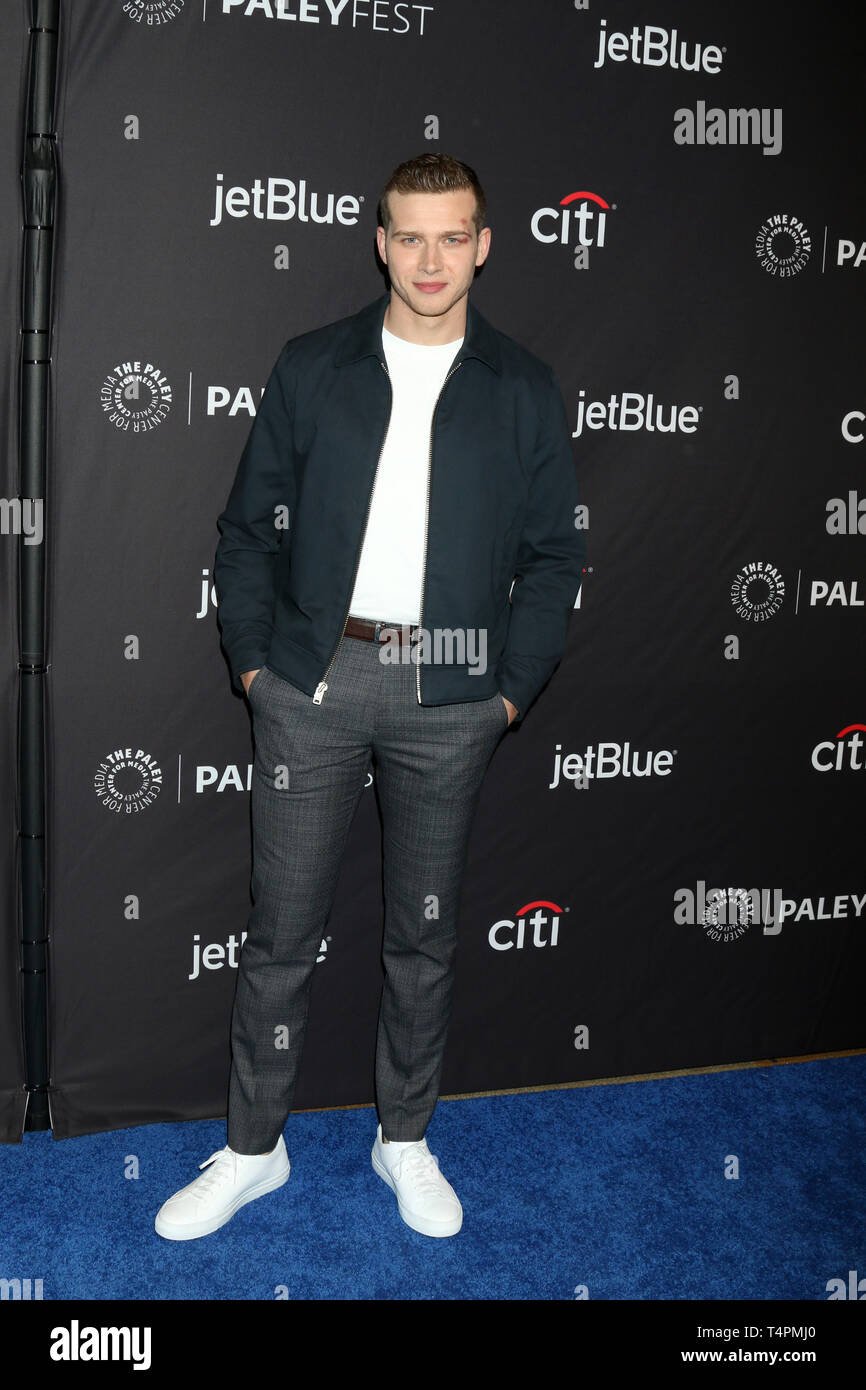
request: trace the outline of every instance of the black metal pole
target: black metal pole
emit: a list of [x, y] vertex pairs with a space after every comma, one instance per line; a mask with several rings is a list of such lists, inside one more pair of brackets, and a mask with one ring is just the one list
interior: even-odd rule
[[[45, 729], [44, 722], [46, 527], [45, 495], [51, 353], [51, 304], [54, 219], [57, 187], [55, 128], [54, 123], [60, 0], [31, 0], [29, 67], [22, 159], [23, 226], [21, 337], [19, 384], [19, 499], [22, 522], [18, 537], [19, 573], [19, 826], [20, 960], [27, 1098], [25, 1129], [50, 1129], [46, 984], [47, 944], [45, 904]], [[32, 541], [38, 517], [40, 543], [27, 544], [28, 533]]]

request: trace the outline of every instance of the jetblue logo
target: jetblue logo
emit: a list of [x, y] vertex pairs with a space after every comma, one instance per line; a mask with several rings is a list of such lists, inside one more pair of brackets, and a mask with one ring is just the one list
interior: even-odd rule
[[607, 32], [607, 20], [601, 19], [597, 57], [593, 64], [594, 69], [600, 69], [608, 58], [613, 63], [631, 62], [639, 65], [670, 68], [715, 75], [721, 70], [725, 48], [712, 44], [708, 45], [679, 39], [677, 29], [668, 30], [654, 25], [634, 26], [630, 32]]
[[265, 220], [310, 222], [322, 224], [338, 223], [344, 226], [353, 226], [357, 224], [362, 199], [346, 194], [337, 197], [334, 193], [322, 194], [309, 190], [305, 178], [296, 183], [289, 179], [270, 177], [264, 182], [256, 177], [249, 189], [242, 186], [223, 187], [223, 174], [217, 174], [216, 178], [214, 215], [210, 220], [209, 226], [220, 226], [224, 215], [236, 219], [244, 219], [251, 215], [256, 219]]
[[[199, 978], [202, 970], [217, 971], [227, 965], [231, 969], [238, 969], [240, 954], [248, 933], [244, 931], [237, 937], [232, 933], [224, 945], [220, 942], [214, 942], [201, 945], [199, 933], [193, 936], [193, 970], [187, 977], [191, 981]], [[325, 961], [331, 937], [322, 939], [316, 959], [317, 964]]]

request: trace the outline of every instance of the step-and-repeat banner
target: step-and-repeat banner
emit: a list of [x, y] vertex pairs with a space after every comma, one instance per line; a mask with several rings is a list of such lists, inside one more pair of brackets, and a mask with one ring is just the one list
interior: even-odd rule
[[[377, 193], [395, 164], [424, 150], [444, 149], [476, 168], [488, 195], [492, 250], [471, 296], [489, 320], [555, 367], [571, 421], [588, 557], [562, 664], [521, 725], [501, 739], [484, 785], [463, 886], [457, 991], [441, 1093], [540, 1085], [861, 1047], [866, 900], [860, 808], [866, 781], [863, 639], [866, 592], [866, 384], [862, 338], [866, 213], [855, 161], [861, 136], [859, 51], [842, 15], [806, 3], [722, 4], [717, 0], [542, 0], [96, 0], [64, 5], [58, 126], [61, 189], [55, 317], [55, 430], [46, 518], [50, 591], [50, 1108], [56, 1138], [144, 1123], [225, 1115], [231, 1007], [250, 906], [252, 721], [220, 648], [212, 575], [221, 513], [271, 367], [286, 339], [355, 311], [384, 292], [375, 250]], [[359, 806], [317, 966], [296, 1108], [370, 1103], [381, 973], [381, 834], [373, 769]], [[15, 659], [9, 654], [3, 709], [11, 719]], [[14, 951], [3, 937], [4, 998]]]
[[0, 558], [0, 820], [2, 832], [0, 839], [0, 1143], [19, 1140], [25, 1120], [26, 1107], [24, 1042], [22, 1028], [17, 879], [18, 849], [17, 783], [18, 683], [17, 582], [18, 544], [23, 543], [17, 457], [19, 345], [21, 322], [22, 201], [20, 181], [28, 31], [24, 7], [8, 5], [0, 9], [0, 145], [0, 291], [7, 310], [0, 324]]

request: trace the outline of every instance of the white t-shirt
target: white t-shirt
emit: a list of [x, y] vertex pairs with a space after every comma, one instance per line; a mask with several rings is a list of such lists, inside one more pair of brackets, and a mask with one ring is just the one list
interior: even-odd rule
[[425, 525], [432, 414], [440, 391], [464, 338], [439, 346], [418, 345], [394, 336], [383, 326], [382, 335], [393, 398], [387, 435], [377, 471], [364, 540], [349, 611], [354, 616], [403, 624], [419, 623], [424, 560]]

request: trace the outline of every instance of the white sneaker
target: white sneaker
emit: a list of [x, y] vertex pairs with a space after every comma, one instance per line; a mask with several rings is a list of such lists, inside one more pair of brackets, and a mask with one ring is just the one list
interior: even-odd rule
[[382, 1129], [379, 1123], [372, 1153], [372, 1167], [396, 1194], [399, 1212], [404, 1222], [419, 1233], [433, 1237], [446, 1237], [456, 1234], [462, 1226], [463, 1210], [455, 1192], [439, 1170], [438, 1159], [430, 1153], [425, 1139], [413, 1142], [382, 1142]]
[[241, 1155], [226, 1147], [214, 1154], [199, 1167], [212, 1166], [208, 1172], [177, 1192], [163, 1204], [156, 1217], [155, 1231], [169, 1240], [191, 1240], [211, 1233], [226, 1223], [245, 1204], [283, 1185], [289, 1179], [290, 1165], [282, 1134], [271, 1153], [262, 1155]]

